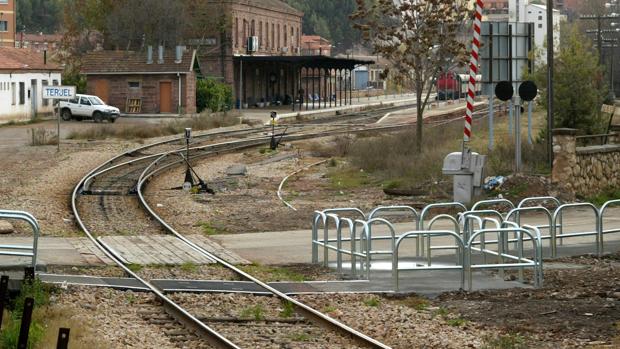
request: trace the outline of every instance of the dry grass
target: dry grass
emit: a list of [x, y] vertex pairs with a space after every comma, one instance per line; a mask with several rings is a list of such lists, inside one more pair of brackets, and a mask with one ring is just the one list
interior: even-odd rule
[[56, 145], [58, 141], [58, 138], [56, 132], [51, 131], [44, 128], [31, 128], [30, 131], [31, 137], [31, 141], [30, 145], [33, 146]]
[[42, 309], [36, 310], [34, 316], [40, 319], [45, 328], [45, 333], [37, 348], [55, 348], [57, 341], [59, 328], [70, 328], [69, 347], [73, 349], [92, 349], [105, 348], [109, 347], [101, 338], [97, 338], [95, 333], [91, 328], [87, 327], [88, 321], [74, 313], [73, 311], [63, 307], [57, 306], [49, 306]]
[[[402, 132], [370, 137], [358, 137], [354, 139], [348, 139], [349, 144], [339, 144], [348, 140], [340, 137], [333, 146], [330, 156], [348, 156], [353, 167], [370, 173], [386, 186], [405, 188], [415, 188], [426, 187], [444, 179], [442, 172], [443, 160], [448, 153], [461, 151], [463, 124], [459, 121], [436, 127], [425, 126], [424, 137], [424, 147], [422, 152], [416, 151], [416, 136], [414, 126]], [[488, 137], [488, 121], [485, 119], [474, 123], [475, 137], [470, 144], [472, 150], [487, 155], [487, 175], [507, 175], [513, 172], [514, 162], [514, 143], [508, 131], [508, 121], [505, 116], [496, 121], [495, 134], [495, 148], [491, 151], [487, 151]], [[527, 141], [527, 123], [524, 119], [522, 139], [523, 172], [540, 174], [550, 172], [546, 166], [546, 145], [539, 142], [529, 145]], [[538, 113], [535, 118], [537, 126], [544, 114]], [[538, 133], [538, 127], [534, 127], [534, 135]], [[322, 153], [328, 153], [323, 148]]]
[[187, 119], [177, 120], [170, 121], [162, 124], [144, 125], [133, 125], [129, 126], [120, 124], [109, 124], [80, 131], [74, 131], [69, 134], [68, 139], [79, 139], [100, 140], [112, 138], [128, 140], [142, 139], [172, 135], [182, 133], [185, 128], [192, 128], [192, 130], [204, 130], [235, 125], [239, 123], [239, 114], [230, 113], [212, 114], [203, 113], [198, 116]]

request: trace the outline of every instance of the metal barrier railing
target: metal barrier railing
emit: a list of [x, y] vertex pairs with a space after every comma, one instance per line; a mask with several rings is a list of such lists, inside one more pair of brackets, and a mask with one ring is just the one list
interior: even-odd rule
[[26, 222], [33, 230], [33, 241], [32, 245], [0, 245], [0, 255], [14, 256], [31, 257], [31, 265], [36, 270], [38, 247], [38, 239], [40, 235], [40, 227], [35, 217], [31, 214], [27, 212], [7, 210], [0, 210], [0, 219], [8, 219]]
[[[445, 203], [438, 203], [430, 204], [424, 207], [420, 214], [418, 222], [419, 222], [417, 229], [419, 231], [424, 231], [425, 229], [424, 224], [424, 220], [432, 209], [443, 208], [456, 208], [458, 213], [467, 211], [467, 207], [461, 203], [457, 202], [447, 202]], [[416, 243], [416, 255], [420, 257], [420, 253], [424, 254], [424, 239]]]
[[605, 230], [604, 227], [604, 217], [605, 213], [610, 206], [615, 205], [620, 205], [620, 200], [611, 200], [603, 204], [599, 212], [599, 222], [600, 236], [599, 240], [600, 246], [600, 253], [604, 253], [604, 234], [620, 233], [620, 228], [617, 228]]
[[485, 200], [479, 201], [474, 204], [471, 209], [471, 211], [479, 211], [481, 206], [482, 206], [505, 205], [509, 207], [509, 211], [510, 210], [515, 208], [514, 204], [510, 201], [506, 199], [494, 199], [490, 200]]
[[466, 247], [462, 239], [458, 233], [451, 231], [441, 231], [413, 231], [407, 232], [399, 236], [396, 242], [392, 260], [392, 273], [393, 283], [396, 291], [399, 291], [399, 272], [406, 270], [460, 270], [461, 274], [461, 289], [464, 289], [465, 277], [465, 262], [463, 258], [464, 254], [462, 254], [460, 259], [454, 267], [449, 265], [437, 266], [418, 266], [406, 268], [401, 268], [399, 265], [399, 247], [404, 240], [412, 236], [417, 236], [421, 237], [430, 236], [452, 236], [459, 247], [464, 250]]
[[[372, 255], [392, 255], [393, 279], [398, 289], [398, 272], [406, 270], [427, 270], [460, 269], [463, 274], [468, 274], [469, 289], [471, 289], [471, 270], [484, 269], [497, 269], [502, 277], [505, 269], [519, 269], [519, 281], [523, 281], [523, 268], [534, 267], [534, 283], [541, 286], [543, 280], [542, 269], [542, 240], [550, 240], [551, 258], [557, 257], [557, 247], [562, 239], [594, 235], [596, 239], [596, 252], [600, 256], [604, 249], [604, 234], [620, 233], [620, 227], [604, 230], [605, 213], [613, 206], [620, 205], [620, 200], [612, 200], [605, 203], [600, 209], [589, 203], [561, 204], [559, 200], [551, 197], [534, 197], [524, 199], [515, 207], [507, 200], [486, 200], [474, 204], [475, 210], [467, 211], [463, 205], [458, 203], [440, 203], [426, 206], [418, 216], [414, 208], [406, 206], [387, 206], [374, 209], [367, 215], [355, 208], [333, 209], [315, 212], [312, 230], [313, 252], [313, 262], [318, 264], [318, 247], [322, 246], [324, 250], [323, 263], [327, 266], [329, 262], [329, 251], [335, 251], [338, 272], [342, 272], [343, 254], [351, 257], [351, 272], [356, 276], [359, 259], [359, 271], [368, 278], [370, 277]], [[595, 221], [594, 230], [566, 233], [562, 230], [562, 216], [565, 211], [572, 208], [584, 208], [593, 212]], [[399, 234], [394, 224], [387, 219], [375, 217], [381, 212], [398, 210], [411, 212], [417, 220], [417, 230]], [[426, 246], [421, 255], [426, 255], [425, 265], [415, 262], [413, 267], [404, 268], [398, 264], [399, 249], [404, 239], [416, 239], [416, 256], [420, 257], [419, 243]], [[455, 266], [433, 265], [431, 256], [434, 250], [455, 250], [456, 262]], [[539, 224], [521, 224], [524, 213], [541, 213], [546, 221]], [[429, 213], [433, 208], [451, 208], [463, 211], [458, 213], [458, 219], [448, 214], [441, 214], [431, 217]], [[433, 240], [442, 236], [450, 236], [460, 239], [451, 244], [432, 245]], [[504, 215], [497, 210], [479, 209], [484, 206], [502, 204], [513, 208]], [[524, 258], [524, 242], [532, 242], [534, 259]], [[454, 230], [433, 230], [434, 225], [442, 221], [449, 222]], [[372, 249], [372, 241], [389, 241], [388, 246], [382, 250]], [[372, 232], [375, 225], [387, 226], [388, 235], [378, 235]], [[533, 204], [543, 204], [547, 200], [559, 206], [553, 211], [541, 206], [527, 206]], [[482, 256], [482, 264], [472, 264], [472, 252], [480, 252]], [[348, 213], [361, 218], [356, 220], [338, 215], [342, 213]], [[487, 259], [488, 255], [497, 257], [496, 263], [488, 264]], [[336, 236], [330, 238], [328, 230], [336, 226]], [[318, 233], [323, 228], [323, 239], [318, 239]], [[349, 235], [343, 237], [343, 229], [349, 229]], [[494, 234], [496, 238], [487, 239], [489, 234]], [[490, 245], [497, 245], [497, 249], [489, 249]], [[345, 243], [350, 243], [350, 248], [343, 247]], [[542, 235], [544, 229], [548, 229], [548, 234]], [[429, 222], [425, 224], [425, 218], [430, 218]], [[510, 248], [511, 241], [514, 247]]]
[[600, 242], [601, 238], [600, 221], [600, 213], [596, 206], [590, 203], [574, 203], [570, 204], [564, 204], [557, 208], [553, 215], [552, 226], [555, 227], [559, 216], [561, 216], [564, 210], [568, 208], [588, 208], [593, 210], [595, 217], [595, 231], [584, 232], [564, 233], [562, 228], [561, 235], [556, 234], [556, 230], [552, 228], [551, 241], [552, 241], [551, 248], [551, 257], [553, 258], [557, 257], [557, 239], [563, 240], [562, 239], [571, 237], [588, 236], [594, 235], [597, 255], [601, 256], [601, 251]]

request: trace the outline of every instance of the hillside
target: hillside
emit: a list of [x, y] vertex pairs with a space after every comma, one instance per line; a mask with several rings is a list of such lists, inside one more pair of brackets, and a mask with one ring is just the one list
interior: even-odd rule
[[360, 35], [358, 31], [353, 28], [349, 19], [349, 15], [355, 11], [356, 5], [355, 0], [286, 0], [287, 3], [305, 13], [303, 27], [304, 34], [314, 34], [319, 35], [332, 41], [335, 52], [340, 53], [352, 47], [352, 45], [360, 42]]

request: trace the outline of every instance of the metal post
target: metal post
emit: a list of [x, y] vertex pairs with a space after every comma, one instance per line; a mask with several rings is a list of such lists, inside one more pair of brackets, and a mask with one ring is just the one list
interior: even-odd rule
[[241, 56], [239, 60], [240, 64], [240, 70], [239, 75], [240, 73], [239, 80], [239, 109], [242, 110], [243, 108], [243, 65], [242, 58]]
[[2, 324], [2, 319], [5, 306], [5, 302], [7, 298], [7, 294], [9, 277], [8, 275], [2, 275], [0, 279], [0, 329]]
[[316, 109], [315, 108], [315, 86], [316, 88], [315, 79], [315, 68], [312, 68], [312, 92], [311, 96], [312, 102], [312, 110]]
[[[513, 72], [513, 36], [512, 27], [509, 23], [508, 28], [508, 43], [509, 47], [508, 52], [508, 61], [509, 69], [508, 76], [510, 84], [513, 85], [513, 89], [516, 91], [518, 89], [514, 89]], [[510, 101], [509, 125], [509, 132], [512, 136], [513, 133], [514, 109], [515, 104], [514, 101], [514, 96]]]
[[305, 69], [306, 76], [305, 77], [305, 86], [306, 88], [304, 92], [305, 108], [306, 112], [308, 109], [309, 105], [309, 101], [307, 101], [307, 97], [309, 94], [308, 86], [309, 82], [308, 66]]
[[521, 164], [522, 160], [521, 155], [521, 117], [520, 119], [521, 113], [521, 101], [519, 97], [516, 97], [515, 110], [515, 172], [521, 172]]
[[68, 347], [69, 339], [70, 329], [66, 328], [60, 328], [59, 331], [56, 349], [67, 349]]
[[[553, 18], [553, 11], [547, 11], [547, 33], [552, 35], [547, 35], [547, 92], [548, 96], [547, 117], [547, 147], [549, 166], [553, 166], [553, 155], [552, 132], [554, 125], [554, 93], [553, 89], [554, 67], [554, 51]], [[554, 4], [553, 0], [547, 0], [547, 9], [554, 9]]]
[[353, 90], [352, 77], [352, 70], [349, 70], [349, 77], [348, 81], [349, 87], [349, 105], [353, 106], [352, 105], [352, 94]]
[[19, 349], [28, 349], [28, 340], [30, 325], [31, 325], [32, 313], [34, 305], [34, 299], [30, 297], [26, 298], [24, 303], [24, 307], [20, 329], [17, 347]]
[[603, 64], [602, 40], [601, 16], [599, 15], [595, 18], [597, 18], [597, 42], [599, 58], [599, 65], [602, 66]]
[[533, 101], [529, 101], [528, 104], [528, 142], [531, 146], [533, 144], [532, 125]]
[[489, 23], [489, 51], [490, 55], [489, 66], [489, 84], [490, 88], [489, 95], [489, 138], [488, 149], [489, 151], [493, 150], [494, 144], [494, 103], [493, 70], [494, 47], [493, 38], [493, 23]]
[[[61, 138], [60, 131], [60, 105], [58, 102], [57, 113], [56, 111], [57, 121], [57, 152], [60, 152], [60, 142]], [[52, 100], [52, 104], [53, 104], [55, 100]]]

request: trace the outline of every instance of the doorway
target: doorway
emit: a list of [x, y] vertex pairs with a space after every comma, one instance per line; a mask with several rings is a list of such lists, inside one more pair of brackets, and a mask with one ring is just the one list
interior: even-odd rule
[[165, 82], [161, 81], [160, 84], [160, 113], [172, 113], [172, 83], [169, 81]]

